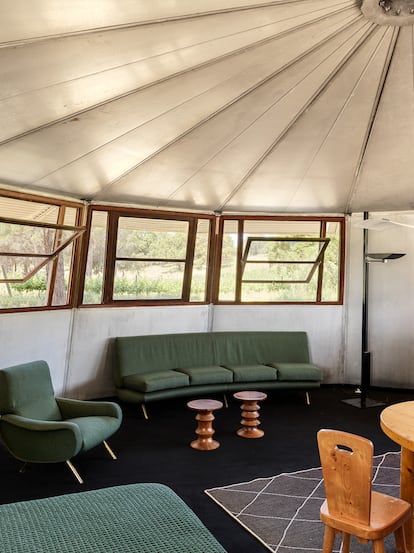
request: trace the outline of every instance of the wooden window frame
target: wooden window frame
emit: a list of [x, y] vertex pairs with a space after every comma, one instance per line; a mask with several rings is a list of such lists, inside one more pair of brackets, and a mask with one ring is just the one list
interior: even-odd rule
[[[212, 297], [213, 303], [219, 305], [275, 305], [279, 304], [286, 305], [342, 305], [344, 300], [345, 245], [346, 227], [346, 220], [344, 216], [278, 216], [222, 215], [219, 219], [219, 224], [214, 277], [214, 285]], [[339, 241], [338, 299], [334, 301], [323, 301], [322, 296], [322, 291], [324, 264], [324, 255], [321, 256], [314, 268], [312, 275], [317, 271], [317, 287], [315, 300], [309, 301], [242, 301], [242, 288], [244, 267], [243, 254], [244, 223], [247, 221], [258, 221], [305, 222], [320, 222], [319, 240], [325, 241], [327, 237], [327, 225], [331, 222], [340, 224]], [[219, 300], [222, 251], [225, 223], [233, 220], [237, 225], [236, 267], [235, 300]], [[299, 240], [293, 237], [289, 240]]]

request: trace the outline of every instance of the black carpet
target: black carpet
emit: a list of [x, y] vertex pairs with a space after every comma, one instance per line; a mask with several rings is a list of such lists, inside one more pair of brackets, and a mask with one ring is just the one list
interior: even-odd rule
[[[216, 411], [214, 425], [216, 431], [215, 438], [222, 444], [217, 450], [201, 452], [190, 448], [189, 444], [195, 437], [195, 413], [187, 408], [185, 398], [157, 402], [148, 405], [149, 421], [144, 421], [140, 409], [134, 405], [122, 404], [124, 419], [120, 430], [108, 441], [120, 458], [113, 462], [101, 446], [75, 459], [74, 463], [85, 480], [83, 485], [78, 484], [65, 464], [30, 465], [23, 474], [19, 473], [20, 463], [11, 457], [4, 448], [0, 447], [1, 484], [0, 504], [137, 482], [159, 482], [170, 486], [196, 513], [229, 553], [262, 553], [267, 550], [250, 534], [233, 520], [204, 493], [205, 489], [320, 466], [315, 433], [321, 428], [334, 428], [357, 433], [374, 441], [376, 455], [391, 451], [398, 451], [399, 447], [383, 434], [379, 425], [379, 415], [384, 406], [360, 409], [347, 404], [341, 400], [353, 397], [354, 388], [326, 386], [311, 392], [311, 406], [306, 405], [303, 392], [296, 391], [270, 392], [260, 411], [261, 427], [265, 432], [264, 438], [253, 440], [240, 438], [234, 433], [240, 425], [240, 402], [229, 397], [229, 407]], [[370, 391], [369, 397], [389, 404], [414, 399], [414, 391], [404, 391], [379, 389]]]

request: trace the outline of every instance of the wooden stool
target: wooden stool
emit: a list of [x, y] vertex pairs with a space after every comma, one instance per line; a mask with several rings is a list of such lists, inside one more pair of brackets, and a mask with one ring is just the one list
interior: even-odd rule
[[188, 407], [198, 412], [195, 419], [198, 421], [198, 426], [195, 432], [198, 437], [196, 440], [192, 441], [190, 445], [195, 449], [202, 450], [212, 450], [217, 448], [221, 445], [218, 441], [211, 439], [215, 432], [212, 426], [212, 422], [214, 419], [213, 411], [223, 407], [223, 403], [219, 401], [208, 399], [202, 399], [198, 400], [193, 400], [187, 403]]
[[244, 402], [241, 406], [242, 412], [242, 418], [241, 423], [243, 427], [236, 431], [238, 435], [245, 438], [259, 438], [264, 435], [264, 431], [257, 428], [260, 424], [258, 412], [260, 408], [257, 402], [265, 399], [268, 397], [265, 393], [254, 391], [242, 391], [234, 394], [233, 397]]

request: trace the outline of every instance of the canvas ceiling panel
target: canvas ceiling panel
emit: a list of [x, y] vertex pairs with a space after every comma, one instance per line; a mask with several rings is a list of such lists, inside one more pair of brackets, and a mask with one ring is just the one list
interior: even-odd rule
[[215, 174], [225, 170], [229, 177], [227, 181], [232, 189], [222, 190], [225, 201], [221, 204], [220, 209], [226, 206], [230, 199], [243, 183], [263, 160], [272, 149], [279, 139], [295, 121], [318, 94], [322, 83], [328, 80], [341, 63], [348, 50], [348, 45], [341, 48], [337, 48], [333, 54], [325, 59], [305, 76], [300, 83], [277, 101], [266, 112], [216, 156], [191, 179], [185, 186], [197, 186], [197, 182], [202, 182], [206, 180], [205, 173]]
[[413, 156], [414, 132], [414, 94], [413, 85], [414, 81], [413, 60], [413, 26], [407, 26], [400, 29], [398, 38], [372, 130], [357, 185], [355, 194], [350, 205], [351, 211], [363, 211], [367, 209], [380, 211], [387, 205], [396, 210], [407, 209], [414, 209], [414, 194], [413, 190], [414, 174]]
[[[27, 0], [2, 0], [2, 24], [0, 28], [0, 42], [13, 42], [59, 35], [116, 26], [123, 26], [161, 20], [188, 17], [223, 11], [263, 6], [269, 5], [269, 0], [237, 0], [233, 1], [225, 0], [199, 0], [195, 3], [191, 0], [181, 0], [177, 2], [167, 2], [163, 0], [121, 0], [89, 0], [85, 6], [85, 0], [38, 0], [35, 11], [27, 10]], [[348, 0], [348, 4], [353, 4], [352, 0]]]
[[[230, 74], [236, 69], [240, 72], [234, 85], [231, 79], [227, 79], [222, 87], [180, 105], [136, 129], [130, 129], [134, 114], [128, 107], [128, 98], [117, 100], [116, 105], [120, 107], [118, 115], [114, 117], [110, 105], [88, 111], [71, 120], [62, 122], [4, 145], [0, 150], [0, 165], [2, 169], [2, 176], [6, 181], [15, 182], [14, 166], [18, 157], [22, 168], [18, 178], [24, 181], [35, 182], [37, 186], [60, 190], [77, 190], [86, 178], [89, 193], [93, 190], [98, 191], [102, 186], [102, 173], [113, 180], [127, 172], [190, 129], [233, 101], [263, 78], [271, 67], [283, 66], [304, 53], [303, 41], [314, 45], [322, 41], [348, 21], [342, 14], [334, 17], [334, 21], [328, 29], [321, 22], [302, 28], [292, 35], [287, 35], [271, 44], [266, 44], [250, 52], [252, 70], [247, 71], [245, 56], [240, 55], [219, 64], [217, 71], [223, 71], [223, 64], [227, 63]], [[267, 52], [268, 66], [264, 63], [257, 65], [259, 55]], [[94, 185], [91, 179], [91, 170], [99, 169]], [[258, 78], [256, 66], [264, 72]], [[121, 135], [114, 144], [115, 134]], [[122, 112], [124, 125], [120, 124]], [[128, 131], [124, 127], [127, 120]]]
[[[170, 190], [170, 195], [164, 199], [164, 205], [181, 203], [185, 205], [189, 197], [194, 197], [194, 190], [198, 184], [190, 179], [196, 175], [198, 170], [203, 167], [246, 129], [248, 128], [279, 100], [286, 96], [289, 91], [300, 85], [312, 68], [319, 67], [323, 61], [330, 56], [333, 50], [350, 41], [354, 45], [364, 33], [365, 24], [357, 23], [340, 33], [335, 33], [329, 42], [325, 40], [321, 46], [305, 56], [299, 56], [298, 61], [275, 75], [273, 79], [265, 81], [225, 110], [185, 136], [128, 175], [116, 182], [113, 186], [96, 197], [100, 199], [121, 198], [125, 201], [131, 201], [136, 187], [141, 189], [141, 183], [145, 182], [148, 189], [148, 196], [156, 202], [160, 201], [158, 182], [163, 182], [164, 190]], [[262, 65], [253, 64], [251, 69], [242, 73], [243, 78], [254, 75], [263, 65], [268, 72], [274, 69], [274, 57], [271, 49], [267, 54], [269, 66], [264, 65], [265, 56], [261, 55]]]
[[[320, 95], [293, 125], [269, 154], [260, 166], [256, 169], [228, 203], [227, 208], [234, 209], [236, 205], [255, 205], [255, 197], [260, 196], [262, 187], [267, 189], [266, 181], [269, 179], [274, 182], [284, 177], [301, 180], [312, 168], [320, 153], [328, 145], [332, 145], [333, 151], [329, 151], [328, 160], [336, 165], [337, 157], [343, 155], [340, 149], [336, 149], [336, 138], [333, 131], [343, 116], [348, 117], [348, 113], [344, 114], [345, 107], [349, 105], [355, 91], [355, 87], [377, 47], [385, 31], [379, 30], [368, 38], [357, 51], [357, 55], [352, 56], [347, 62], [347, 54], [354, 50], [363, 36], [362, 32], [354, 33], [350, 41], [348, 34], [343, 34], [348, 40], [341, 40], [344, 66], [338, 73], [334, 74], [326, 89], [322, 90]], [[358, 118], [362, 115], [358, 113], [357, 123], [364, 132], [369, 122], [370, 109], [364, 118]], [[337, 49], [336, 41], [330, 41], [330, 53]], [[378, 68], [380, 75], [382, 66]], [[372, 106], [372, 100], [368, 107]]]
[[304, 178], [297, 188], [286, 210], [299, 212], [303, 211], [316, 212], [320, 210], [323, 212], [343, 212], [342, 206], [344, 206], [348, 197], [348, 188], [349, 184], [347, 180], [335, 177], [337, 178]]
[[79, 112], [170, 76], [190, 69], [261, 41], [307, 22], [320, 15], [321, 2], [304, 14], [300, 12], [298, 6], [290, 10], [285, 6], [263, 10], [249, 10], [234, 14], [228, 13], [190, 20], [178, 21], [77, 36], [72, 36], [25, 45], [19, 48], [0, 48], [0, 65], [2, 72], [0, 83], [0, 96], [4, 103], [0, 107], [5, 115], [0, 136], [1, 141]]
[[[181, 65], [189, 48], [195, 65], [224, 54], [253, 44], [306, 23], [323, 14], [321, 1], [317, 10], [312, 9], [303, 14], [303, 6], [296, 6], [293, 10], [285, 6], [263, 10], [252, 10], [208, 16], [203, 18], [177, 21], [77, 35], [25, 44], [17, 48], [1, 48], [0, 53], [0, 63], [3, 78], [0, 84], [0, 99], [90, 76], [102, 72], [109, 72], [126, 65], [125, 70], [131, 65], [147, 60], [156, 67], [156, 58], [169, 54], [175, 54], [175, 64], [173, 55], [167, 62], [168, 75], [187, 67]], [[135, 87], [147, 84], [147, 80], [140, 81], [148, 71], [141, 75], [137, 70]], [[160, 77], [154, 74], [154, 80]]]

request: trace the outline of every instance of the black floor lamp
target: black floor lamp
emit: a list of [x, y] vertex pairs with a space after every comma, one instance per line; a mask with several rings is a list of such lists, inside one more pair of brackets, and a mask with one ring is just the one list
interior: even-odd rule
[[[363, 229], [363, 286], [362, 309], [362, 329], [361, 352], [361, 373], [360, 378], [359, 397], [343, 400], [343, 402], [359, 408], [363, 408], [384, 405], [383, 403], [373, 400], [367, 397], [367, 393], [370, 387], [371, 371], [371, 353], [369, 350], [369, 339], [368, 326], [369, 322], [368, 313], [369, 287], [369, 264], [375, 262], [385, 263], [389, 260], [398, 259], [406, 254], [400, 253], [368, 253], [368, 224]], [[366, 222], [369, 217], [369, 213], [365, 211], [363, 217]]]

